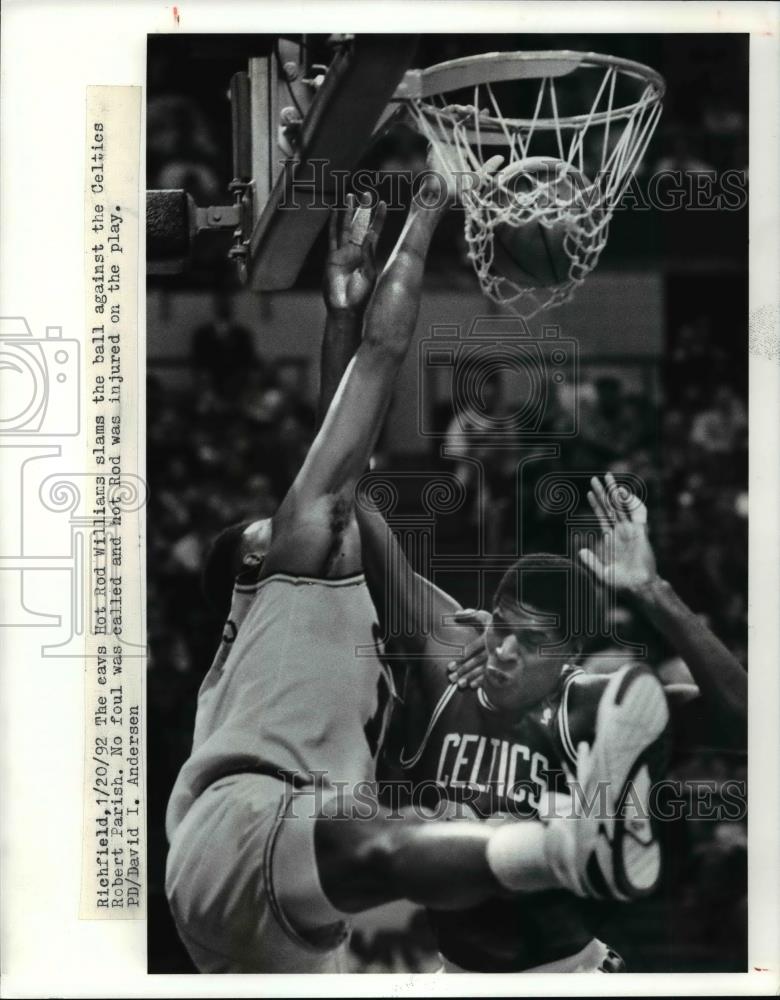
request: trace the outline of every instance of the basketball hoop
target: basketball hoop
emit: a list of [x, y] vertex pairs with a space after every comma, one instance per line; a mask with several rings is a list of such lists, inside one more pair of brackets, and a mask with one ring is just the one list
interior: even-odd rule
[[[420, 132], [438, 149], [443, 149], [443, 159], [465, 175], [480, 171], [488, 157], [503, 153], [506, 165], [492, 178], [482, 177], [476, 187], [463, 186], [461, 193], [469, 255], [484, 293], [527, 319], [546, 307], [566, 301], [597, 263], [607, 239], [610, 217], [640, 164], [661, 114], [665, 82], [657, 72], [639, 63], [618, 57], [571, 51], [489, 53], [455, 60], [426, 69], [408, 72], [393, 98], [406, 106]], [[532, 272], [523, 281], [498, 269], [496, 237], [509, 232], [517, 242], [537, 231], [548, 249], [551, 238], [567, 267], [552, 266], [548, 281], [534, 285]]]

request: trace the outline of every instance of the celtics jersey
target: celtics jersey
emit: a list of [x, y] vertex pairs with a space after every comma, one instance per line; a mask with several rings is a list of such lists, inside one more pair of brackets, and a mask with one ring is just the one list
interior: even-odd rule
[[[438, 701], [428, 676], [425, 694], [410, 666], [403, 710], [394, 718], [392, 739], [388, 743], [382, 773], [384, 780], [414, 789], [414, 800], [434, 810], [441, 808], [440, 798], [466, 804], [481, 819], [503, 813], [530, 819], [536, 817], [540, 794], [546, 790], [566, 791], [566, 768], [574, 772], [576, 751], [569, 727], [569, 697], [572, 685], [583, 672], [565, 667], [555, 692], [526, 711], [506, 713], [493, 706], [483, 690], [461, 689], [442, 678]], [[428, 912], [443, 956], [469, 971], [519, 971], [575, 954], [593, 938], [584, 922], [579, 901], [568, 892], [552, 891], [507, 899], [496, 897], [468, 910]]]

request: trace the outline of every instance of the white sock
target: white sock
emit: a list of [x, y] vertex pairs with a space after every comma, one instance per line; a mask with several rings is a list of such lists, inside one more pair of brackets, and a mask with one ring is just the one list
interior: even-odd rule
[[505, 888], [513, 892], [536, 892], [556, 887], [557, 883], [547, 860], [545, 847], [546, 831], [543, 824], [534, 820], [510, 820], [495, 829], [487, 844], [486, 855], [489, 866], [499, 883]]
[[487, 845], [487, 858], [489, 866], [501, 885], [512, 892], [529, 892], [561, 887], [580, 896], [585, 895], [577, 869], [575, 818], [571, 817], [571, 798], [564, 795], [548, 795], [540, 806], [540, 815], [544, 817], [544, 822], [532, 820], [509, 820], [496, 830]]

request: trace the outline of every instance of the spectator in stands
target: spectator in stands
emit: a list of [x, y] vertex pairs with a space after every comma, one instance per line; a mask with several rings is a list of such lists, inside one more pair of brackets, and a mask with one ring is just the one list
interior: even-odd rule
[[665, 136], [664, 147], [667, 151], [657, 162], [654, 169], [656, 173], [667, 172], [681, 172], [687, 174], [707, 174], [716, 175], [716, 168], [701, 157], [692, 142], [690, 130], [683, 125], [675, 123], [667, 131]]
[[475, 462], [490, 463], [490, 455], [484, 446], [486, 437], [495, 432], [495, 421], [500, 417], [502, 409], [502, 383], [500, 370], [487, 370], [483, 379], [476, 373], [470, 384], [475, 387], [478, 397], [471, 400], [455, 399], [454, 404], [456, 409], [447, 428], [444, 441], [447, 457], [456, 462], [455, 473], [464, 485], [472, 485], [476, 475]]
[[172, 94], [151, 97], [147, 105], [147, 155], [149, 187], [163, 189], [173, 188], [187, 190], [199, 205], [216, 204], [224, 195], [217, 168], [223, 154], [214, 137], [211, 123], [196, 102], [190, 97]]
[[723, 384], [718, 387], [714, 395], [712, 406], [697, 415], [693, 421], [690, 437], [691, 443], [709, 454], [722, 456], [736, 450], [744, 445], [747, 428], [747, 415], [745, 406], [730, 386]]
[[214, 319], [196, 328], [191, 340], [191, 361], [195, 372], [204, 374], [218, 393], [225, 396], [230, 396], [242, 388], [251, 369], [257, 366], [258, 361], [253, 344], [251, 332], [233, 319], [233, 307], [231, 295], [219, 291], [214, 298]]
[[604, 465], [625, 454], [623, 439], [625, 431], [625, 401], [622, 382], [614, 376], [603, 376], [596, 379], [592, 387], [595, 392], [595, 398], [586, 394], [581, 406], [580, 439], [588, 454], [586, 460]]

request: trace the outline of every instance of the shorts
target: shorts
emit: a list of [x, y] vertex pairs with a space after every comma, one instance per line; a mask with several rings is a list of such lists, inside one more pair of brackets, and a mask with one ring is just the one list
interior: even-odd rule
[[[347, 954], [348, 925], [342, 920], [304, 928], [293, 926], [286, 912], [290, 882], [305, 880], [306, 891], [312, 895], [312, 912], [333, 911], [320, 886], [314, 850], [314, 817], [310, 805], [302, 805], [307, 793], [296, 791], [279, 778], [251, 773], [227, 776], [213, 783], [196, 799], [172, 835], [167, 864], [166, 892], [180, 937], [200, 973], [332, 973], [348, 971]], [[292, 870], [296, 876], [291, 880], [285, 875]], [[298, 809], [293, 808], [301, 795]]]

